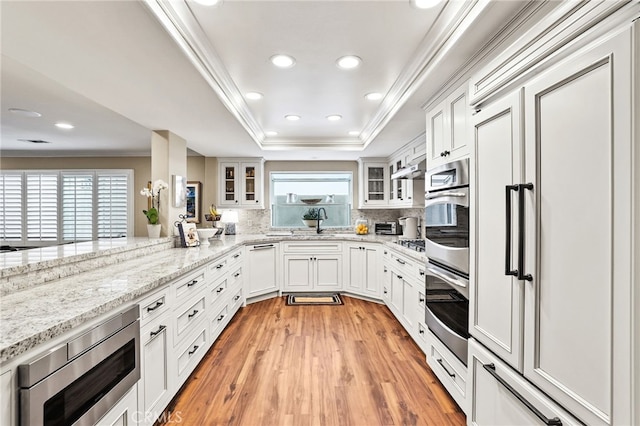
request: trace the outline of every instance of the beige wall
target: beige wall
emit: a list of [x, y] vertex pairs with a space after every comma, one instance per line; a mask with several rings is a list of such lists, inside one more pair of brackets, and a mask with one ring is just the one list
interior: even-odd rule
[[134, 204], [134, 236], [147, 236], [146, 225], [147, 221], [142, 210], [147, 208], [147, 198], [140, 195], [139, 191], [144, 187], [146, 187], [151, 175], [151, 157], [2, 157], [0, 164], [0, 170], [31, 170], [64, 169], [134, 169], [134, 194], [133, 198]]

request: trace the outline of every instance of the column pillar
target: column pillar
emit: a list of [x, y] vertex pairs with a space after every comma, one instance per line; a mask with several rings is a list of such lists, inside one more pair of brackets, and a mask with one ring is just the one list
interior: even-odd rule
[[173, 223], [179, 219], [178, 215], [186, 213], [186, 206], [178, 207], [174, 207], [175, 191], [174, 176], [183, 176], [186, 180], [187, 170], [187, 155], [186, 140], [167, 130], [152, 131], [151, 150], [151, 172], [152, 182], [158, 179], [162, 179], [169, 184], [169, 188], [161, 194], [159, 214], [162, 227], [162, 236], [178, 235], [178, 231]]

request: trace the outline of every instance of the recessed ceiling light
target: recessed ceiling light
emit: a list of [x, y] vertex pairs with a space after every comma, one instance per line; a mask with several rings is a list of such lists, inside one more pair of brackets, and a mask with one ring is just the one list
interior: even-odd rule
[[74, 126], [68, 123], [58, 122], [60, 123], [55, 123], [55, 126], [62, 129], [72, 129], [76, 126]]
[[438, 5], [443, 0], [411, 0], [411, 3], [417, 8], [422, 9], [426, 9], [434, 7]]
[[195, 2], [205, 6], [214, 6], [218, 5], [222, 3], [222, 0], [194, 0]]
[[297, 115], [286, 115], [285, 118], [286, 119], [290, 121], [296, 121], [300, 120], [301, 117]]
[[34, 111], [18, 108], [9, 108], [8, 111], [14, 114], [19, 115], [26, 117], [37, 118], [42, 116], [43, 115], [39, 113]]
[[341, 120], [342, 116], [340, 115], [330, 115], [326, 117], [327, 120], [332, 121], [337, 121]]
[[381, 93], [373, 92], [365, 95], [365, 97], [367, 100], [374, 101], [382, 99], [383, 95]]
[[278, 132], [274, 131], [267, 131], [265, 132], [266, 136], [272, 137], [273, 136], [277, 136], [278, 134]]
[[343, 69], [352, 69], [358, 67], [362, 61], [359, 57], [351, 55], [347, 55], [349, 56], [344, 56], [340, 58], [336, 61], [337, 66]]
[[247, 92], [245, 95], [246, 98], [252, 100], [259, 100], [263, 98], [263, 94], [262, 94], [258, 92]]
[[270, 60], [273, 64], [274, 65], [280, 68], [289, 68], [295, 65], [295, 60], [292, 56], [282, 54], [278, 54], [271, 57]]
[[360, 133], [360, 131], [349, 131], [348, 135], [349, 134], [351, 136], [358, 136]]

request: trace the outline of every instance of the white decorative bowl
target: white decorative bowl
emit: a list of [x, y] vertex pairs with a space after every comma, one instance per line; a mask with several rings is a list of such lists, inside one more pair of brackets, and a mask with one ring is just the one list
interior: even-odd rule
[[219, 229], [215, 228], [198, 228], [197, 231], [199, 238], [201, 247], [203, 245], [209, 245], [209, 238], [215, 236]]

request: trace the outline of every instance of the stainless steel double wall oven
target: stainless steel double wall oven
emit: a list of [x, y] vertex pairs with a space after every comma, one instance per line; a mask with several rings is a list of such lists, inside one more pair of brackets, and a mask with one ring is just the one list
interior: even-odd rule
[[469, 295], [468, 285], [469, 281], [469, 159], [461, 159], [427, 171], [425, 178], [425, 216], [427, 264], [426, 269], [426, 323], [431, 331], [466, 365], [467, 356]]

